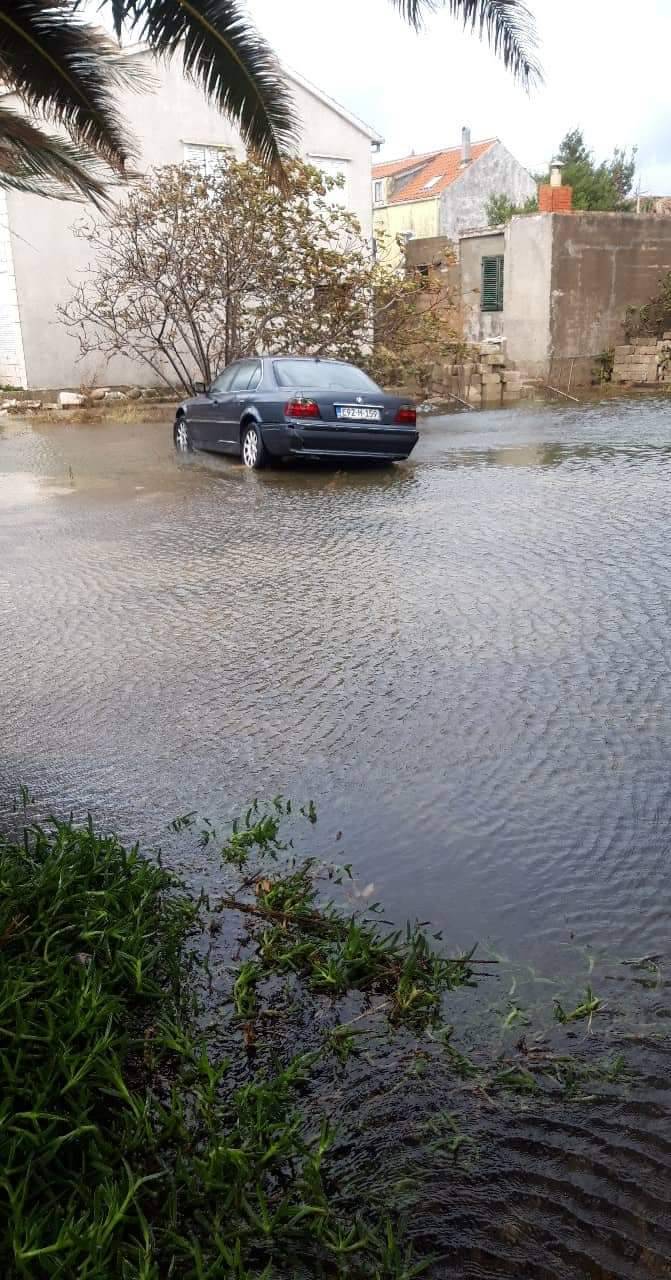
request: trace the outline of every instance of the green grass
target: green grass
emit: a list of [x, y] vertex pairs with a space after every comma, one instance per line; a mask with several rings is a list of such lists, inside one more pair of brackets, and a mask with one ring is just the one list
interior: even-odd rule
[[[282, 1070], [234, 1086], [227, 1061], [213, 1057], [195, 1032], [192, 1006], [196, 976], [186, 943], [197, 922], [197, 907], [164, 871], [111, 838], [65, 824], [27, 830], [21, 842], [0, 841], [0, 996], [2, 1003], [0, 1057], [0, 1273], [4, 1277], [76, 1277], [85, 1280], [300, 1276], [410, 1276], [419, 1272], [398, 1243], [391, 1225], [343, 1219], [332, 1207], [322, 1174], [333, 1136], [326, 1122], [309, 1136], [298, 1102], [313, 1060], [299, 1056]], [[254, 1012], [257, 969], [243, 962], [232, 987], [239, 1014]], [[294, 900], [287, 885], [284, 907]]]
[[[419, 1075], [442, 1071], [451, 1095], [525, 1107], [556, 1099], [588, 1101], [587, 1082], [610, 1086], [627, 1076], [622, 1057], [585, 1063], [537, 1035], [507, 1043], [531, 1018], [511, 997], [496, 1018], [496, 1046], [459, 1047], [446, 1005], [467, 998], [483, 969], [473, 952], [449, 957], [417, 923], [400, 931], [383, 922], [376, 904], [352, 911], [345, 900], [350, 870], [296, 857], [281, 828], [292, 806], [278, 799], [267, 811], [254, 806], [226, 838], [188, 813], [173, 823], [221, 862], [228, 892], [218, 901], [194, 900], [162, 866], [110, 837], [66, 823], [27, 827], [21, 839], [0, 839], [0, 1273], [3, 1279], [72, 1280], [360, 1280], [409, 1280], [431, 1265], [408, 1251], [387, 1195], [368, 1205], [359, 1190], [350, 1195], [339, 1174], [331, 1116], [340, 1112], [348, 1071], [364, 1061], [375, 1074], [374, 1046], [385, 1056], [394, 1040], [402, 1047], [392, 1090], [416, 1087]], [[446, 1157], [463, 1177], [476, 1153], [453, 1103], [437, 1111], [425, 1131], [424, 1159]], [[588, 987], [584, 1000], [568, 1013], [555, 1001], [555, 1035], [594, 1014], [601, 1004]], [[311, 1051], [294, 1055], [307, 1026]], [[217, 948], [222, 969], [213, 973], [211, 947]], [[311, 825], [317, 816], [312, 803], [301, 814]], [[330, 1106], [327, 1080], [336, 1085]]]

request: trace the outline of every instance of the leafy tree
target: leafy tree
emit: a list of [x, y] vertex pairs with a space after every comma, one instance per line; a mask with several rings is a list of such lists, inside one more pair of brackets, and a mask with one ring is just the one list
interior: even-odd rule
[[[18, 96], [22, 111], [0, 105], [0, 185], [47, 194], [83, 194], [100, 201], [104, 196], [110, 168], [121, 178], [135, 150], [119, 116], [115, 92], [121, 84], [147, 87], [137, 59], [129, 58], [95, 26], [82, 20], [83, 0], [0, 0], [0, 78], [5, 88]], [[273, 52], [252, 25], [241, 0], [100, 0], [99, 8], [110, 14], [118, 38], [123, 33], [145, 42], [156, 56], [180, 54], [185, 72], [203, 88], [213, 102], [237, 124], [248, 148], [282, 183], [287, 175], [282, 157], [293, 149], [297, 129], [291, 99]], [[539, 74], [532, 55], [535, 42], [532, 18], [522, 0], [443, 0], [444, 5], [470, 29], [485, 35], [495, 52], [523, 83], [528, 84]], [[434, 0], [391, 0], [404, 17], [417, 28], [425, 12], [434, 9]]]
[[508, 223], [514, 215], [533, 213], [538, 211], [538, 200], [536, 196], [531, 196], [520, 205], [516, 205], [508, 196], [503, 193], [496, 194], [492, 192], [485, 206], [486, 215], [489, 227]]
[[338, 181], [299, 161], [288, 162], [289, 193], [279, 191], [259, 164], [239, 161], [231, 154], [208, 177], [193, 167], [167, 166], [138, 183], [107, 217], [86, 217], [75, 230], [91, 247], [92, 263], [60, 315], [79, 340], [82, 355], [132, 355], [172, 389], [194, 391], [197, 380], [209, 384], [224, 365], [243, 354], [288, 350], [353, 360], [383, 379], [426, 381], [429, 369], [455, 342], [446, 315], [444, 291], [374, 261], [355, 217], [332, 199]]
[[596, 163], [593, 154], [586, 146], [582, 130], [577, 128], [566, 134], [560, 146], [557, 157], [563, 166], [562, 181], [573, 188], [573, 207], [579, 209], [612, 211], [629, 207], [627, 202], [632, 190], [636, 164], [636, 147], [629, 152], [623, 148], [616, 148], [611, 159]]
[[658, 292], [645, 304], [639, 307], [633, 306], [627, 307], [625, 315], [625, 335], [628, 342], [644, 336], [652, 337], [658, 339], [671, 329], [671, 270], [660, 277]]

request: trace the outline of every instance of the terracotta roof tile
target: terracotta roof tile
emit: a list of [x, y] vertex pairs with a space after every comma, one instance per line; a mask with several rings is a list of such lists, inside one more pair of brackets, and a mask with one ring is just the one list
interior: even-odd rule
[[[401, 174], [407, 169], [412, 169], [417, 162], [425, 161], [419, 172], [414, 174], [403, 186], [390, 197], [388, 204], [396, 204], [426, 199], [433, 199], [449, 186], [461, 174], [461, 147], [457, 146], [423, 156], [407, 157], [401, 160], [373, 167], [373, 178], [397, 176]], [[472, 161], [476, 160], [493, 146], [498, 140], [494, 138], [473, 143], [471, 149]]]
[[412, 170], [421, 164], [434, 158], [438, 154], [437, 150], [429, 153], [415, 154], [396, 160], [372, 165], [372, 172], [373, 180], [398, 175], [407, 170]]

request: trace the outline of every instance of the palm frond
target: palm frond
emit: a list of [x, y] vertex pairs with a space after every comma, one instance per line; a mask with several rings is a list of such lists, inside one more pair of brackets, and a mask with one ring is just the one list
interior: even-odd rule
[[94, 173], [95, 157], [66, 139], [49, 134], [24, 116], [4, 106], [0, 106], [0, 187], [61, 198], [87, 198], [102, 208], [107, 199], [105, 178]]
[[496, 55], [501, 56], [504, 64], [526, 88], [541, 79], [541, 72], [535, 56], [537, 41], [534, 19], [524, 0], [392, 0], [396, 7], [411, 25], [419, 29], [425, 14], [446, 7], [454, 17], [463, 21], [464, 27], [478, 32], [481, 38], [485, 38]]
[[158, 55], [181, 53], [186, 74], [199, 83], [217, 107], [236, 123], [248, 148], [281, 179], [284, 173], [282, 158], [296, 144], [296, 123], [292, 99], [275, 55], [254, 27], [239, 0], [145, 0], [111, 0], [114, 20], [132, 30]]
[[134, 149], [120, 118], [114, 91], [121, 85], [135, 84], [142, 89], [144, 72], [140, 63], [121, 54], [117, 45], [99, 30], [81, 20], [74, 5], [53, 0], [0, 0], [0, 75], [6, 86], [14, 90], [26, 105], [65, 127], [74, 142], [97, 154], [120, 172]]

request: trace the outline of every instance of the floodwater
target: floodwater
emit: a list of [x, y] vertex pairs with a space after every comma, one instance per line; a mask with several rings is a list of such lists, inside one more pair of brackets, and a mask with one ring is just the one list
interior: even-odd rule
[[[317, 851], [354, 863], [359, 879], [398, 917], [431, 918], [456, 947], [480, 945], [551, 974], [580, 963], [665, 954], [669, 939], [671, 792], [671, 554], [670, 549], [671, 401], [639, 398], [575, 407], [541, 407], [431, 419], [410, 462], [385, 471], [292, 467], [251, 474], [230, 460], [198, 455], [181, 463], [173, 456], [170, 427], [5, 423], [0, 426], [0, 599], [3, 747], [0, 760], [0, 794], [7, 797], [25, 783], [44, 809], [92, 814], [129, 837], [157, 841], [174, 815], [193, 809], [223, 822], [255, 796], [282, 794], [318, 803]], [[644, 1090], [593, 1119], [585, 1112], [516, 1124], [504, 1163], [485, 1169], [467, 1204], [436, 1203], [445, 1225], [438, 1276], [671, 1276], [671, 1232], [665, 1210], [671, 1183], [671, 1141], [664, 1072], [658, 1063]], [[657, 1053], [662, 1053], [669, 1025], [666, 982], [661, 980], [646, 1016], [658, 1019]], [[185, 870], [197, 878], [206, 868], [203, 854]]]

